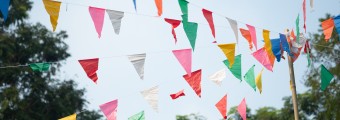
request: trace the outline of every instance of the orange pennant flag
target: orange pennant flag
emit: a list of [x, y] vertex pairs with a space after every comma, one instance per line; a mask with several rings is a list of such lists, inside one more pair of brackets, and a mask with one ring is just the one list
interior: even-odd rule
[[324, 32], [326, 42], [328, 42], [328, 41], [331, 37], [334, 27], [334, 19], [332, 18], [329, 19], [322, 22], [322, 28]]
[[162, 0], [155, 0], [155, 3], [158, 10], [158, 16], [161, 16], [163, 11], [162, 10]]
[[253, 47], [252, 42], [251, 36], [249, 31], [242, 28], [240, 28], [240, 31], [242, 35], [248, 42], [250, 50], [252, 50]]

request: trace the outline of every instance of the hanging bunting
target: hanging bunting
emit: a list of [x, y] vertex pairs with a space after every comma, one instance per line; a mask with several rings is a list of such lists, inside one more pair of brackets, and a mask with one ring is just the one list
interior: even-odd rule
[[229, 62], [230, 62], [229, 67], [232, 67], [234, 63], [235, 55], [235, 43], [230, 43], [232, 44], [219, 44], [218, 47], [222, 50]]
[[297, 48], [297, 52], [293, 52], [293, 56], [292, 58], [293, 64], [295, 62], [300, 55], [302, 48]]
[[145, 120], [145, 118], [144, 111], [142, 111], [128, 118], [128, 120]]
[[[50, 16], [50, 21], [52, 25], [53, 30], [54, 32], [58, 23], [58, 20], [60, 8], [61, 2], [54, 1], [50, 0], [43, 0], [44, 5], [47, 12]], [[4, 0], [6, 1], [8, 0]]]
[[257, 51], [257, 40], [255, 27], [247, 24], [245, 25], [248, 27], [251, 37], [251, 38], [256, 49]]
[[[183, 15], [188, 15], [188, 2], [185, 0], [178, 0], [179, 6], [180, 4], [180, 8], [181, 10]], [[183, 21], [188, 21], [188, 19], [183, 19]]]
[[306, 0], [303, 0], [303, 6], [302, 4], [303, 10], [304, 23], [303, 27], [305, 31], [306, 34]]
[[262, 91], [262, 74], [264, 69], [262, 69], [258, 75], [257, 75], [255, 80], [257, 88], [258, 88], [261, 95]]
[[273, 71], [272, 68], [273, 68], [269, 59], [269, 57], [264, 47], [258, 50], [253, 53], [252, 54], [254, 58], [264, 66], [267, 70], [272, 71]]
[[310, 52], [311, 50], [309, 45], [309, 41], [307, 40], [304, 47], [304, 53], [308, 55], [307, 56], [308, 66], [310, 66], [311, 60]]
[[108, 10], [108, 8], [106, 11], [108, 14], [111, 22], [114, 29], [116, 35], [117, 33], [117, 36], [120, 32], [121, 25], [121, 21], [124, 16], [124, 12], [112, 10]]
[[[296, 19], [296, 32], [297, 36], [301, 36], [300, 35], [299, 28], [299, 13]], [[298, 43], [299, 41], [299, 37], [297, 37], [296, 40]]]
[[240, 31], [242, 35], [247, 41], [249, 45], [249, 49], [252, 50], [253, 47], [250, 33], [249, 31], [242, 28], [240, 28]]
[[[205, 9], [202, 9], [203, 14], [205, 18], [208, 22], [212, 33], [213, 37], [216, 38], [215, 35], [215, 29], [213, 19], [212, 12]], [[213, 41], [216, 43], [216, 40]]]
[[222, 80], [226, 78], [226, 70], [224, 69], [222, 69], [218, 71], [217, 72], [210, 76], [209, 75], [209, 79], [218, 85], [221, 86]]
[[281, 59], [281, 57], [282, 56], [281, 53], [282, 53], [281, 50], [281, 43], [279, 38], [275, 39], [270, 40], [272, 45], [272, 51], [276, 58], [279, 63]]
[[155, 111], [158, 112], [158, 101], [159, 97], [158, 99], [159, 87], [157, 86], [155, 86], [153, 87], [143, 91], [141, 91], [141, 95], [142, 94], [144, 98]]
[[275, 58], [275, 57], [272, 51], [272, 46], [269, 36], [269, 32], [271, 32], [267, 30], [263, 30], [263, 36], [265, 44], [264, 46], [266, 50], [268, 56], [272, 67], [274, 66]]
[[241, 103], [240, 103], [237, 109], [237, 110], [240, 115], [242, 119], [242, 120], [246, 120], [247, 119], [246, 114], [246, 101], [244, 97]]
[[76, 120], [76, 113], [73, 114], [63, 118], [57, 120]]
[[155, 0], [155, 2], [158, 12], [158, 16], [161, 16], [163, 12], [162, 9], [162, 0]]
[[191, 76], [191, 72], [192, 60], [192, 53], [191, 49], [182, 49], [180, 50], [174, 50], [172, 51], [175, 56], [186, 72], [189, 76]]
[[326, 20], [321, 23], [325, 38], [325, 39], [327, 43], [330, 38], [331, 38], [334, 27], [334, 19], [332, 18], [330, 18]]
[[102, 37], [101, 36], [101, 33], [103, 26], [104, 21], [105, 9], [92, 7], [89, 7], [89, 12], [94, 23], [96, 31], [98, 34], [98, 38]]
[[329, 73], [331, 72], [327, 70], [324, 65], [321, 64], [321, 90], [323, 90], [324, 91], [328, 85], [329, 85], [331, 81], [334, 77], [332, 73]]
[[226, 17], [226, 18], [228, 21], [235, 35], [236, 41], [237, 45], [238, 43], [238, 29], [237, 31], [238, 27], [237, 22], [234, 20]]
[[246, 73], [244, 77], [245, 81], [254, 89], [255, 92], [256, 90], [256, 85], [255, 80], [254, 69], [255, 65], [253, 65]]
[[339, 15], [335, 17], [334, 16], [334, 21], [335, 27], [339, 36], [340, 36], [340, 15]]
[[144, 79], [144, 67], [146, 55], [144, 52], [143, 54], [139, 54], [129, 55], [128, 58], [132, 64], [133, 64], [135, 69], [142, 80]]
[[186, 34], [187, 38], [188, 38], [193, 51], [194, 51], [195, 47], [196, 40], [197, 34], [197, 32], [198, 24], [193, 22], [190, 22], [184, 21], [188, 19], [187, 17], [189, 16], [185, 15], [182, 15], [183, 22], [182, 20], [184, 30]]
[[176, 34], [174, 29], [180, 25], [181, 21], [180, 20], [176, 20], [172, 19], [164, 18], [166, 22], [167, 22], [172, 25], [172, 34], [175, 40], [175, 45], [177, 43], [177, 39]]
[[50, 67], [50, 63], [31, 63], [33, 64], [29, 64], [30, 68], [34, 71], [39, 71], [40, 72], [44, 71], [48, 71]]
[[241, 81], [242, 81], [242, 73], [241, 75], [242, 71], [241, 68], [242, 68], [241, 63], [241, 54], [236, 56], [235, 55], [235, 60], [234, 64], [230, 67], [230, 63], [229, 60], [224, 60], [223, 62], [235, 77]]
[[291, 56], [293, 55], [290, 50], [290, 47], [287, 41], [287, 39], [285, 35], [284, 34], [280, 34], [280, 40], [282, 49], [285, 51]]
[[90, 59], [78, 60], [84, 70], [89, 78], [94, 82], [96, 83], [98, 79], [96, 71], [98, 70], [99, 58], [93, 58], [95, 59]]
[[223, 119], [227, 119], [227, 94], [223, 96], [218, 103], [215, 104], [215, 106], [219, 111], [221, 114], [223, 118]]
[[106, 116], [107, 120], [116, 120], [117, 115], [117, 111], [118, 101], [117, 99], [112, 101], [111, 101], [103, 104], [99, 106], [101, 110], [104, 114]]
[[293, 62], [295, 62], [299, 56], [302, 49], [305, 44], [305, 43], [307, 40], [302, 33], [301, 33], [299, 37], [298, 38], [300, 39], [299, 43], [296, 41], [291, 41], [292, 47], [291, 46], [291, 50], [293, 53]]
[[183, 77], [188, 83], [198, 96], [199, 97], [201, 97], [201, 78], [202, 70], [200, 69], [198, 70], [197, 70], [191, 73], [191, 76], [187, 75], [189, 74], [183, 75]]
[[174, 100], [182, 96], [185, 96], [184, 89], [176, 93], [172, 94], [170, 94], [170, 96], [172, 99], [173, 100]]
[[137, 11], [136, 0], [133, 0], [134, 8], [137, 13]]

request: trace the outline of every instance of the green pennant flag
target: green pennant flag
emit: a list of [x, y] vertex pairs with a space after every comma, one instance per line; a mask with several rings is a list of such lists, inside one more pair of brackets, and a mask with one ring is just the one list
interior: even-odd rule
[[[193, 22], [182, 21], [184, 30], [187, 36], [187, 38], [188, 38], [193, 51], [194, 51], [195, 47], [196, 38], [197, 36], [197, 32], [198, 24]], [[182, 15], [183, 20], [184, 19], [187, 19], [187, 15]]]
[[332, 74], [324, 67], [325, 66], [321, 64], [321, 90], [325, 90], [328, 85], [330, 84], [330, 82], [333, 78], [334, 77], [333, 74]]
[[255, 92], [256, 90], [255, 77], [254, 73], [254, 69], [255, 65], [253, 65], [247, 72], [244, 77], [245, 81], [254, 89]]
[[128, 118], [128, 120], [145, 120], [144, 111], [142, 111]]
[[33, 71], [40, 71], [40, 72], [44, 71], [48, 71], [50, 66], [50, 63], [33, 63], [29, 65]]
[[296, 31], [297, 33], [296, 40], [299, 44], [300, 35], [299, 28], [299, 13], [296, 19]]
[[183, 15], [187, 15], [188, 13], [188, 2], [185, 0], [178, 0], [178, 2], [179, 4]]
[[233, 65], [231, 67], [229, 66], [230, 62], [227, 60], [222, 61], [224, 62], [224, 63], [234, 76], [240, 80], [241, 81], [242, 81], [242, 77], [241, 72], [242, 72], [241, 67], [242, 69], [241, 64], [241, 54], [236, 56], [235, 56], [234, 60], [235, 60]]

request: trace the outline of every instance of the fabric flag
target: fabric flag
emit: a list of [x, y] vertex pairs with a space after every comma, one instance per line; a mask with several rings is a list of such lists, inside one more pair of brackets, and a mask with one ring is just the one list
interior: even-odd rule
[[303, 12], [304, 20], [304, 24], [303, 28], [304, 28], [306, 34], [306, 0], [303, 0], [303, 6], [302, 4], [303, 8]]
[[180, 25], [181, 21], [180, 20], [176, 20], [172, 19], [164, 18], [166, 22], [167, 22], [172, 25], [172, 34], [175, 40], [175, 45], [177, 43], [177, 39], [176, 34], [174, 29]]
[[174, 50], [172, 51], [175, 56], [186, 72], [189, 76], [191, 76], [191, 72], [192, 60], [192, 53], [191, 49], [182, 49], [180, 50]]
[[218, 47], [222, 50], [229, 62], [230, 62], [229, 67], [232, 67], [234, 63], [235, 55], [235, 44], [237, 43], [233, 43], [229, 44], [219, 44]]
[[58, 21], [57, 23], [59, 15], [60, 7], [61, 3], [56, 1], [48, 0], [43, 0], [44, 5], [47, 12], [50, 16], [50, 21], [52, 25], [53, 29], [53, 31], [55, 31], [56, 27], [58, 23]]
[[272, 46], [269, 36], [269, 32], [271, 32], [267, 30], [263, 30], [263, 36], [265, 44], [264, 46], [266, 50], [268, 56], [271, 64], [273, 68], [274, 65], [275, 59], [275, 57], [272, 51]]
[[133, 0], [134, 8], [137, 13], [137, 11], [136, 0]]
[[218, 71], [210, 76], [209, 75], [209, 79], [215, 83], [220, 86], [222, 82], [222, 80], [226, 78], [226, 70], [224, 69], [222, 69]]
[[290, 47], [287, 41], [287, 39], [285, 35], [284, 34], [280, 34], [280, 40], [282, 49], [285, 51], [291, 56], [293, 55], [290, 50]]
[[334, 16], [334, 21], [335, 27], [339, 36], [340, 36], [340, 15], [339, 15], [335, 17]]
[[[296, 33], [297, 35], [296, 36], [300, 36], [299, 27], [299, 13], [296, 19]], [[299, 41], [299, 37], [297, 37], [296, 40], [298, 43]]]
[[[188, 13], [188, 2], [185, 0], [178, 0], [178, 2], [179, 4], [183, 15], [187, 15]], [[184, 21], [188, 21], [188, 19], [183, 19]]]
[[253, 53], [252, 54], [254, 58], [264, 66], [267, 70], [272, 71], [273, 71], [272, 68], [273, 68], [269, 59], [269, 57], [264, 47], [258, 50]]
[[314, 0], [310, 0], [310, 6], [313, 10], [314, 6]]
[[247, 119], [246, 114], [246, 102], [245, 97], [239, 105], [237, 109], [238, 112], [242, 118], [242, 120], [246, 120]]
[[227, 95], [224, 95], [220, 100], [219, 102], [215, 104], [216, 107], [219, 111], [224, 119], [227, 119], [227, 114], [226, 116], [227, 110]]
[[158, 12], [158, 16], [161, 16], [163, 12], [162, 9], [162, 0], [155, 0], [155, 2]]
[[95, 82], [95, 84], [98, 79], [96, 71], [98, 70], [99, 58], [95, 58], [93, 59], [88, 59], [82, 60], [78, 60], [84, 70], [89, 78], [94, 82]]
[[307, 54], [308, 66], [310, 66], [311, 59], [310, 52], [311, 50], [309, 45], [309, 41], [306, 41], [304, 48], [304, 53], [306, 53]]
[[135, 69], [142, 80], [144, 79], [144, 67], [146, 55], [144, 52], [143, 54], [139, 54], [129, 55], [128, 58], [133, 65], [134, 65]]
[[142, 94], [144, 98], [155, 111], [158, 112], [158, 99], [159, 87], [157, 86], [155, 86], [153, 87], [143, 91], [141, 91], [141, 95]]
[[194, 51], [195, 47], [196, 40], [197, 34], [197, 32], [198, 24], [193, 22], [190, 22], [184, 21], [188, 19], [187, 17], [189, 16], [185, 15], [182, 15], [182, 17], [183, 21], [182, 21], [185, 33], [186, 33], [187, 38], [188, 38], [193, 51]]
[[235, 60], [234, 64], [230, 67], [230, 63], [229, 60], [224, 60], [223, 62], [235, 77], [239, 79], [241, 82], [242, 80], [242, 72], [241, 67], [242, 69], [241, 62], [241, 54], [236, 56], [235, 55]]
[[257, 51], [257, 43], [256, 32], [255, 27], [247, 24], [245, 25], [248, 27], [251, 37], [251, 38], [256, 49]]
[[293, 53], [293, 59], [292, 57], [293, 64], [295, 62], [300, 55], [302, 48], [297, 48], [297, 52], [295, 53]]
[[322, 22], [322, 27], [324, 34], [326, 42], [329, 42], [327, 41], [331, 38], [334, 26], [334, 20], [335, 19], [332, 18], [328, 19]]
[[0, 10], [4, 19], [5, 22], [6, 20], [8, 15], [8, 11], [10, 2], [10, 0], [2, 0], [2, 3], [0, 5]]
[[247, 41], [249, 45], [249, 49], [252, 50], [253, 47], [252, 42], [251, 35], [249, 31], [244, 29], [240, 28], [240, 31], [242, 35]]
[[258, 88], [261, 95], [262, 91], [262, 78], [263, 68], [260, 73], [257, 75], [255, 80], [257, 88]]
[[188, 83], [198, 96], [201, 97], [201, 78], [202, 70], [200, 69], [198, 70], [197, 70], [191, 73], [191, 76], [187, 75], [189, 74], [183, 75], [183, 77]]
[[76, 120], [76, 113], [73, 114], [63, 118], [57, 120]]
[[101, 110], [104, 114], [106, 116], [107, 120], [116, 120], [117, 114], [118, 101], [117, 99], [112, 101], [111, 101], [103, 104], [99, 106]]
[[184, 89], [176, 93], [172, 94], [170, 94], [170, 96], [172, 99], [173, 100], [174, 100], [182, 96], [185, 96]]
[[202, 9], [203, 14], [205, 18], [208, 22], [213, 36], [215, 39], [215, 29], [213, 19], [212, 12], [205, 9]]
[[236, 39], [236, 43], [238, 43], [238, 26], [236, 21], [232, 19], [226, 17], [226, 18], [228, 21], [235, 35]]
[[256, 85], [255, 80], [254, 69], [255, 65], [253, 65], [247, 72], [244, 77], [245, 81], [254, 89], [255, 92], [256, 90]]
[[30, 68], [34, 71], [39, 71], [40, 72], [44, 71], [48, 71], [50, 67], [50, 63], [31, 63], [33, 64], [29, 64]]
[[144, 111], [142, 111], [128, 118], [128, 120], [145, 120], [145, 118]]
[[280, 62], [281, 56], [281, 43], [279, 38], [275, 39], [272, 39], [271, 41], [272, 47], [272, 51], [276, 58], [278, 62]]
[[324, 91], [328, 85], [329, 85], [331, 81], [334, 77], [332, 73], [331, 73], [326, 69], [324, 65], [321, 64], [321, 90], [323, 90]]
[[[290, 34], [291, 38], [291, 39], [296, 40], [296, 37], [294, 33], [294, 29], [293, 28]], [[290, 42], [289, 40], [288, 42]]]
[[102, 37], [101, 36], [101, 33], [103, 26], [104, 21], [105, 9], [92, 7], [89, 7], [89, 12], [94, 23], [96, 31], [98, 34], [98, 38]]
[[112, 25], [116, 34], [118, 35], [120, 32], [121, 25], [121, 21], [124, 16], [124, 12], [112, 10], [108, 10], [108, 8], [106, 11], [108, 14]]

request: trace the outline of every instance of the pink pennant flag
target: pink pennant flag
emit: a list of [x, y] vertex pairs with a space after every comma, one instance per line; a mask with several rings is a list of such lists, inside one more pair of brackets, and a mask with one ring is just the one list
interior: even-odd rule
[[224, 119], [227, 119], [227, 114], [226, 116], [227, 110], [227, 95], [224, 95], [224, 96], [219, 102], [215, 104], [216, 107], [220, 112]]
[[181, 21], [180, 20], [176, 20], [172, 19], [164, 18], [166, 22], [167, 22], [172, 25], [172, 34], [175, 40], [175, 45], [177, 43], [177, 39], [176, 34], [174, 29], [180, 25]]
[[192, 50], [190, 49], [182, 49], [180, 50], [174, 50], [172, 51], [174, 55], [175, 55], [177, 59], [185, 70], [189, 76], [191, 76], [191, 72], [192, 60]]
[[256, 32], [255, 27], [247, 24], [246, 25], [248, 28], [251, 36], [251, 40], [252, 40], [254, 45], [257, 51], [257, 43]]
[[89, 7], [89, 11], [92, 19], [94, 23], [99, 38], [101, 37], [101, 33], [103, 26], [104, 21], [105, 9], [92, 7]]
[[182, 96], [185, 96], [184, 89], [176, 93], [172, 94], [170, 94], [170, 97], [174, 100]]
[[189, 74], [183, 75], [183, 77], [188, 83], [198, 96], [201, 97], [201, 78], [202, 70], [200, 69], [191, 73], [191, 76], [187, 75]]
[[95, 84], [98, 79], [96, 72], [98, 69], [99, 58], [93, 58], [95, 59], [90, 59], [78, 60], [84, 70], [89, 78], [94, 82], [95, 82]]
[[256, 60], [262, 64], [267, 70], [273, 71], [272, 68], [272, 66], [268, 55], [264, 47], [258, 50], [253, 53], [252, 54]]
[[246, 102], [245, 97], [239, 105], [237, 109], [238, 112], [242, 118], [242, 120], [246, 120], [247, 119], [246, 114]]
[[[207, 21], [208, 21], [210, 28], [212, 32], [213, 37], [215, 38], [215, 30], [212, 14], [212, 12], [205, 9], [202, 9], [203, 14]], [[216, 43], [215, 39], [213, 43]]]
[[117, 112], [118, 101], [117, 99], [106, 103], [99, 106], [101, 110], [104, 114], [106, 116], [107, 120], [116, 120]]

